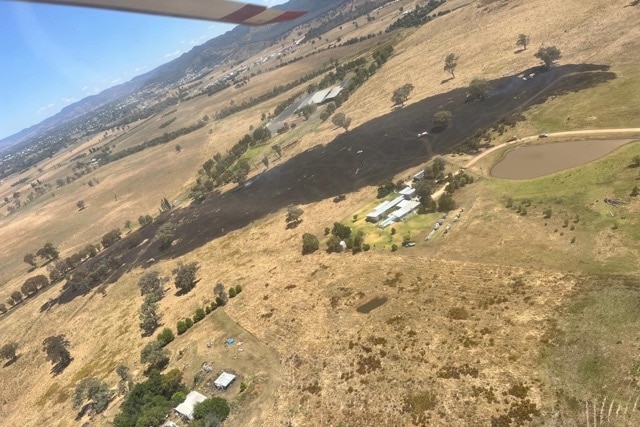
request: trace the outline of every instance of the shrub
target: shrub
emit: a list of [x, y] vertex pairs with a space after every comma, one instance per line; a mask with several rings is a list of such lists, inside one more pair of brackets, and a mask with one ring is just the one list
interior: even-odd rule
[[210, 306], [208, 305], [206, 306], [205, 307], [205, 314], [207, 314], [207, 315], [211, 313], [212, 310]]
[[442, 110], [435, 113], [432, 119], [433, 130], [443, 130], [447, 128], [451, 124], [453, 117], [451, 111]]
[[195, 312], [193, 318], [194, 323], [196, 323], [204, 319], [205, 315], [206, 315], [204, 310], [202, 308], [198, 308]]
[[242, 292], [242, 286], [238, 284], [238, 286], [237, 284], [235, 288], [236, 294], [236, 295]]
[[236, 291], [234, 287], [230, 287], [229, 290], [228, 294], [230, 298], [234, 298], [236, 295]]
[[448, 314], [451, 319], [458, 320], [465, 320], [469, 317], [469, 313], [467, 311], [464, 307], [456, 307], [449, 310]]
[[370, 244], [364, 243], [362, 246], [362, 250], [366, 252], [367, 251], [369, 251], [371, 247]]
[[181, 335], [187, 331], [188, 329], [189, 328], [184, 320], [181, 320], [177, 322], [177, 331], [178, 335]]
[[398, 246], [396, 244], [392, 244], [391, 248], [391, 252], [394, 252], [398, 250]]
[[319, 249], [319, 242], [318, 238], [314, 235], [310, 233], [304, 233], [302, 237], [303, 242], [302, 247], [302, 254], [304, 255], [312, 253]]
[[187, 318], [185, 319], [185, 323], [187, 327], [187, 329], [188, 329], [192, 327], [194, 323], [191, 318]]
[[169, 328], [164, 328], [157, 337], [157, 341], [164, 347], [165, 346], [174, 340], [174, 335], [171, 329]]

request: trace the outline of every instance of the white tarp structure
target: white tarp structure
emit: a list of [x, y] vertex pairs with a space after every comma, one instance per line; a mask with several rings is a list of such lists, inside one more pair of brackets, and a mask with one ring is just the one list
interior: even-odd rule
[[235, 380], [236, 376], [236, 375], [229, 373], [225, 372], [221, 372], [223, 373], [214, 381], [214, 385], [219, 389], [225, 389]]
[[183, 417], [189, 420], [193, 420], [193, 415], [194, 409], [197, 403], [200, 403], [207, 399], [207, 397], [201, 394], [196, 391], [191, 391], [187, 396], [184, 402], [178, 405], [175, 409], [176, 412]]
[[314, 93], [311, 98], [300, 106], [301, 109], [305, 105], [315, 104], [318, 105], [329, 101], [333, 99], [344, 89], [339, 85], [334, 87], [320, 90]]

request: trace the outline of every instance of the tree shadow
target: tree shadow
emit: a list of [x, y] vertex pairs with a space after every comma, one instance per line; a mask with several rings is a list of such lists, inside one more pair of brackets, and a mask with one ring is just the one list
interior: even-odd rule
[[3, 364], [3, 368], [9, 367], [10, 366], [14, 364], [20, 357], [20, 355], [17, 355], [13, 358], [8, 360]]
[[526, 51], [526, 49], [522, 48], [518, 48], [520, 49], [516, 49], [514, 52], [514, 54], [520, 54]]
[[193, 290], [202, 279], [200, 278], [198, 279], [196, 279], [192, 288], [188, 290], [178, 289], [178, 290], [175, 294], [174, 292], [174, 296], [182, 296], [187, 294], [191, 292], [191, 290]]
[[297, 228], [303, 221], [302, 219], [298, 219], [298, 220], [286, 223], [286, 229], [288, 230]]
[[455, 77], [451, 77], [441, 80], [440, 85], [445, 84], [453, 80], [454, 78]]
[[51, 371], [51, 373], [54, 377], [60, 375], [70, 364], [74, 359], [72, 357], [68, 360], [61, 361], [52, 366], [50, 373]]
[[75, 421], [79, 421], [87, 414], [92, 410], [94, 406], [94, 402], [89, 402], [82, 406], [82, 407], [78, 413], [75, 418]]

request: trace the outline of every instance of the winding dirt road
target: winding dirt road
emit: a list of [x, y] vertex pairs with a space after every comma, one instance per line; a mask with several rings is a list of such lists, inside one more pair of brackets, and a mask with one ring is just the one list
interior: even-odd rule
[[[618, 129], [603, 129], [591, 130], [569, 131], [550, 133], [547, 135], [550, 137], [569, 136], [592, 135], [626, 134], [640, 134], [640, 128], [622, 128]], [[468, 168], [472, 166], [485, 156], [491, 153], [510, 145], [521, 143], [537, 139], [539, 135], [535, 135], [522, 138], [493, 147], [479, 154], [465, 164], [464, 168]]]

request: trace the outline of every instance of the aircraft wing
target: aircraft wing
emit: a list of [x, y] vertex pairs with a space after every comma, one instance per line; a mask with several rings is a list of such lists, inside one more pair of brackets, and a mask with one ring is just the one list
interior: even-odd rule
[[170, 16], [217, 21], [231, 23], [247, 25], [266, 25], [294, 19], [305, 14], [305, 11], [288, 11], [240, 2], [227, 0], [21, 0], [31, 2], [90, 7]]

